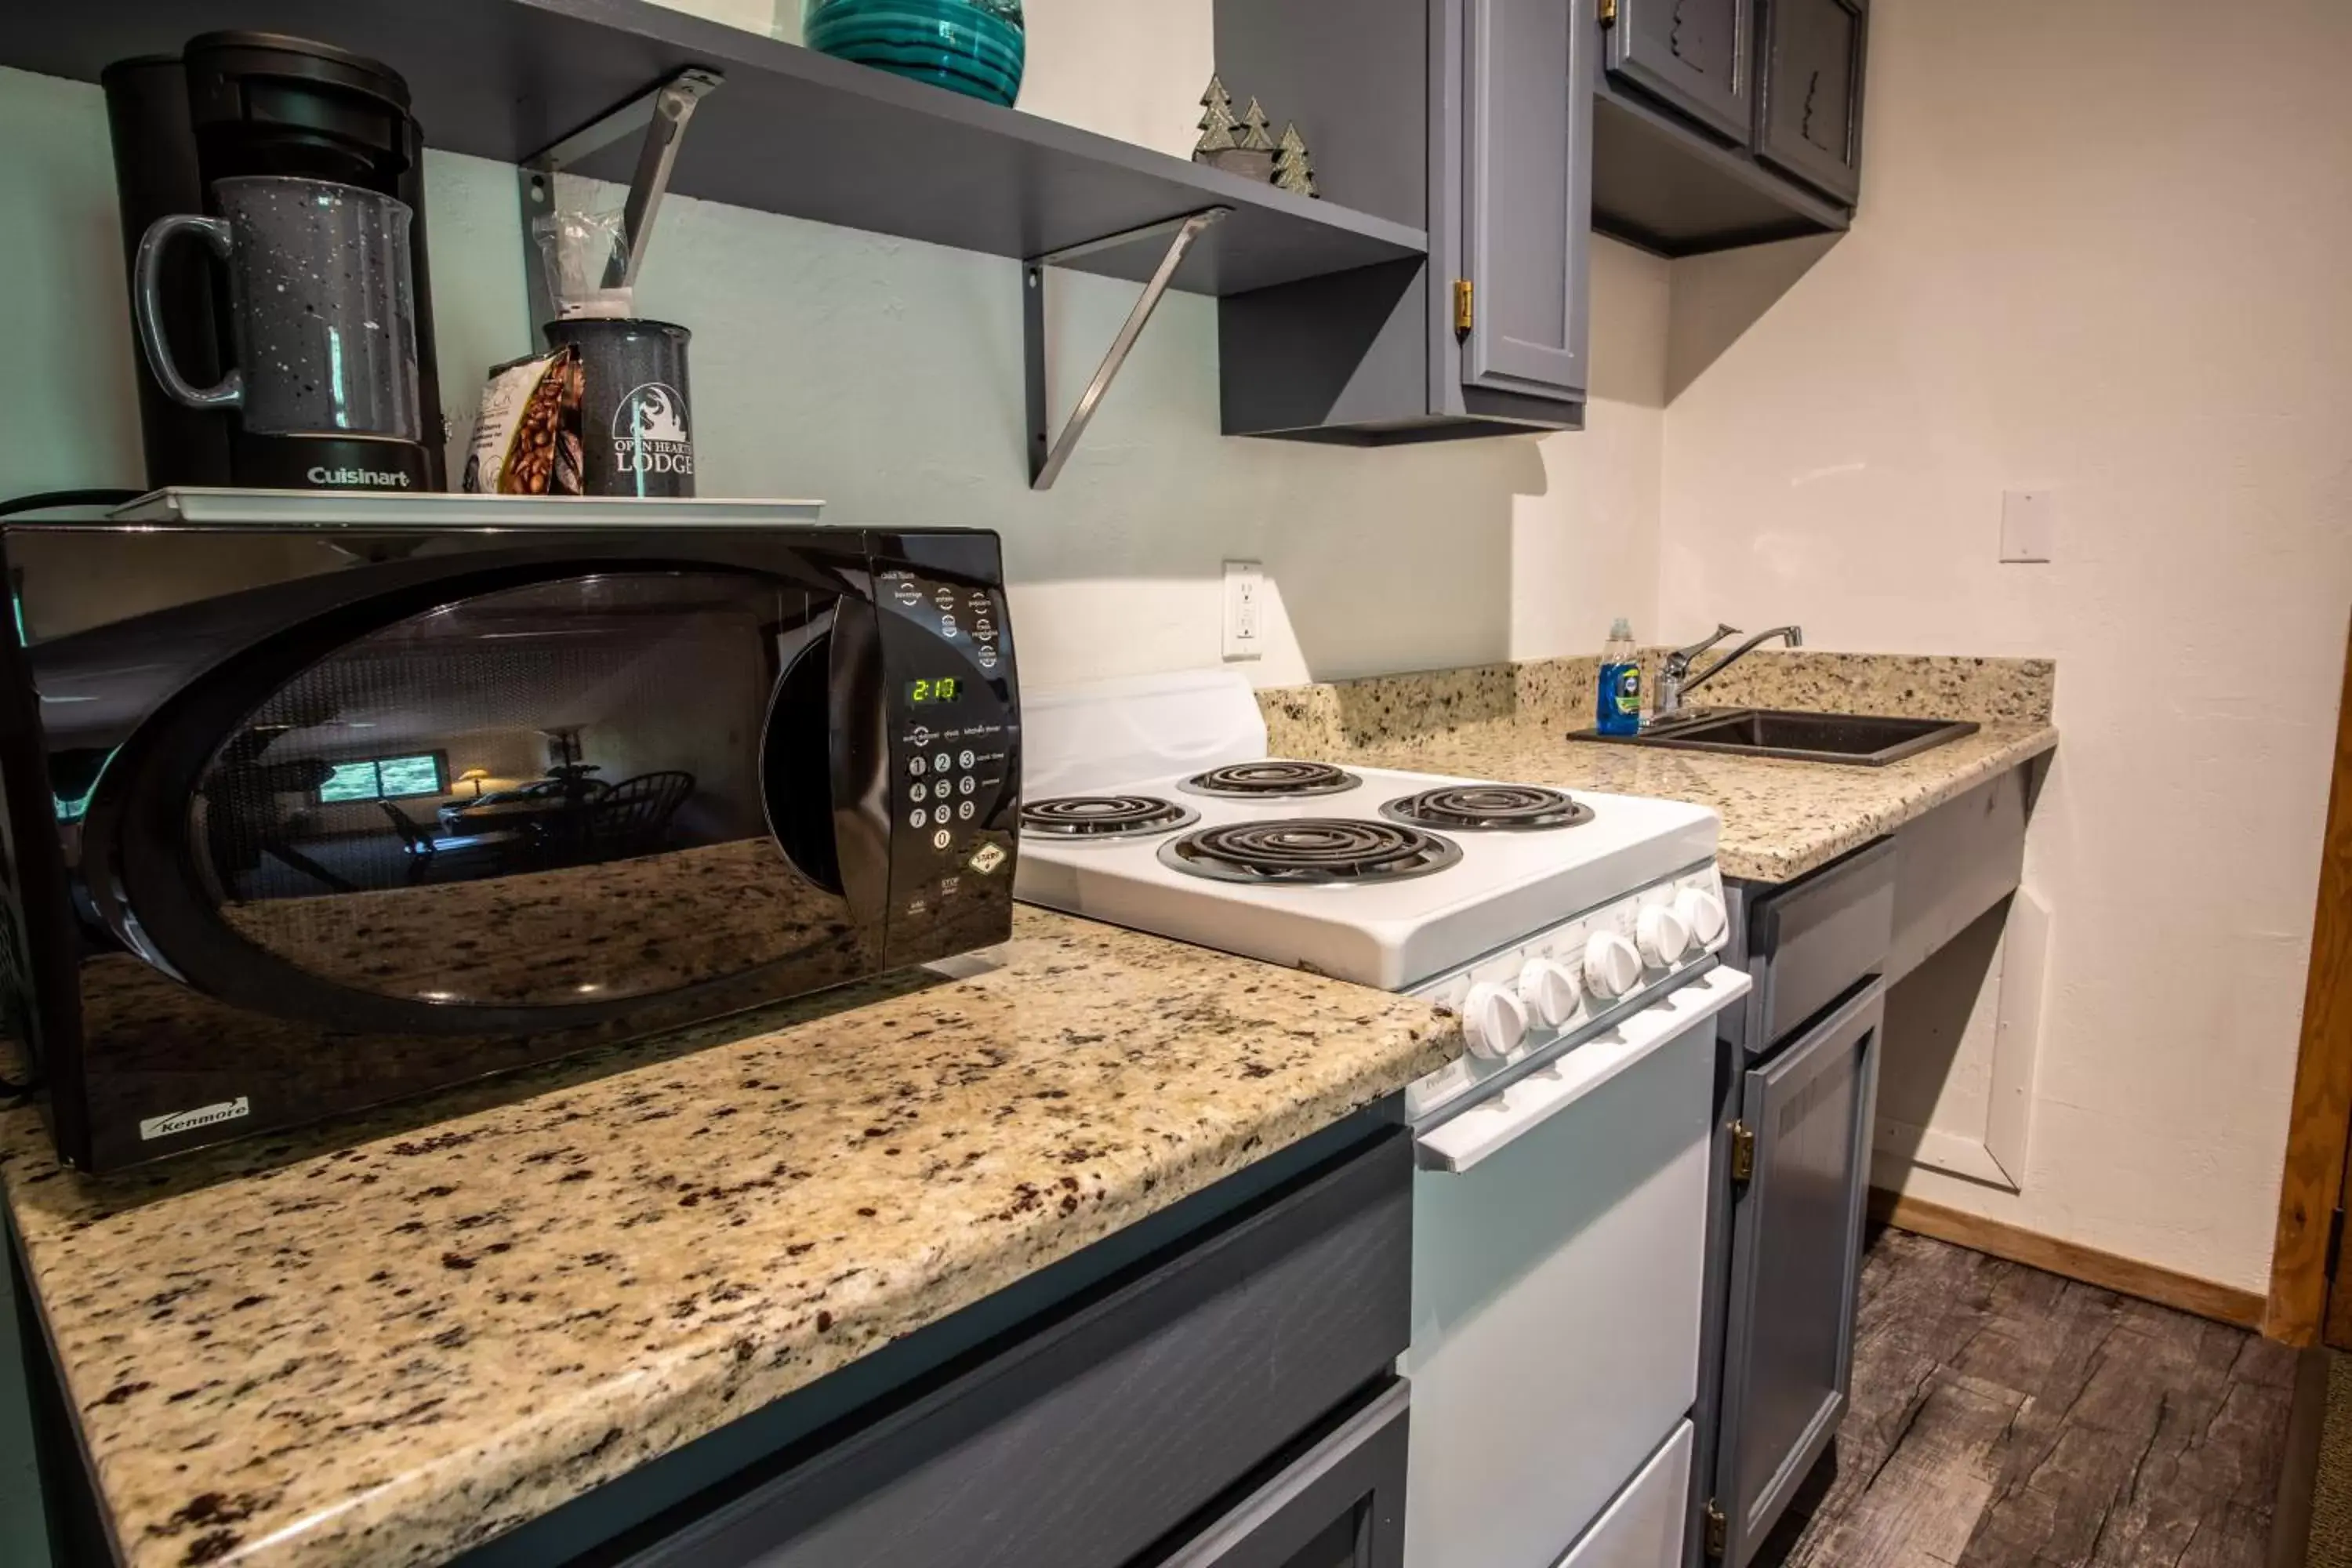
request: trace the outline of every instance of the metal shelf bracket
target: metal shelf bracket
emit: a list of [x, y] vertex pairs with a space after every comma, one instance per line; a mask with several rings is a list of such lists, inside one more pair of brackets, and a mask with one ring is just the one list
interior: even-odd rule
[[[1024, 265], [1024, 336], [1029, 454], [1033, 490], [1050, 489], [1195, 240], [1206, 228], [1229, 215], [1231, 208], [1213, 206], [1029, 258]], [[1079, 397], [1058, 438], [1051, 431], [1046, 384], [1045, 269], [1097, 252], [1163, 236], [1170, 236], [1167, 251], [1116, 335], [1102, 363]]]
[[635, 285], [687, 126], [700, 100], [723, 83], [719, 72], [688, 68], [524, 160], [519, 169], [524, 258], [532, 327], [554, 319], [555, 311], [532, 226], [555, 210], [554, 178], [625, 137], [644, 132], [623, 211], [625, 253], [614, 258], [604, 279], [605, 288]]

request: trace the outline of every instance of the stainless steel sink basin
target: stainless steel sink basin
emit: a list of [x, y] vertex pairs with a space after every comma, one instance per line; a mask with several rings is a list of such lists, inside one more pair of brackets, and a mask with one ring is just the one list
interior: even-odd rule
[[1603, 735], [1591, 729], [1571, 732], [1570, 738], [1612, 743], [1878, 767], [1976, 732], [1979, 726], [1972, 721], [1758, 710], [1695, 710], [1633, 735]]

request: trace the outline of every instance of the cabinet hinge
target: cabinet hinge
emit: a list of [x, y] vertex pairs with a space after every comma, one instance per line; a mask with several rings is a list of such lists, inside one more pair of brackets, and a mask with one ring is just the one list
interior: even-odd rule
[[1707, 1557], [1719, 1560], [1727, 1553], [1727, 1519], [1717, 1502], [1710, 1497], [1705, 1508], [1705, 1552]]
[[1730, 1129], [1731, 1138], [1730, 1167], [1732, 1179], [1738, 1183], [1746, 1183], [1752, 1179], [1755, 1157], [1756, 1139], [1754, 1131], [1743, 1121], [1736, 1121]]
[[1615, 24], [1618, 15], [1618, 0], [1599, 0], [1598, 8], [1598, 15], [1600, 25], [1604, 27], [1611, 26]]
[[1454, 283], [1454, 330], [1459, 333], [1467, 333], [1473, 330], [1475, 318], [1473, 283], [1467, 279], [1456, 279]]
[[2336, 1277], [2339, 1265], [2346, 1226], [2346, 1210], [2338, 1205], [2332, 1211], [2326, 1242], [2324, 1269], [2324, 1276], [2331, 1280]]

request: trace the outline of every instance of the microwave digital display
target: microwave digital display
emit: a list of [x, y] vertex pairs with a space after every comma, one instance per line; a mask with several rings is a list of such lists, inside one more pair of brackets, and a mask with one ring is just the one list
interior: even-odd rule
[[907, 689], [907, 700], [911, 707], [927, 707], [955, 703], [964, 695], [964, 684], [959, 677], [917, 679], [909, 683]]

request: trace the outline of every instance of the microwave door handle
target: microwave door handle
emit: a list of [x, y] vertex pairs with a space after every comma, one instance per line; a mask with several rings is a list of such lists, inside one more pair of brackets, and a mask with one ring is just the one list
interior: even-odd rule
[[1720, 964], [1696, 981], [1678, 988], [1601, 1034], [1572, 1048], [1556, 1061], [1415, 1139], [1417, 1166], [1436, 1173], [1465, 1173], [1539, 1127], [1653, 1054], [1665, 1043], [1710, 1020], [1748, 993], [1752, 983], [1745, 972]]
[[829, 643], [827, 742], [835, 856], [842, 887], [855, 914], [863, 921], [881, 921], [887, 900], [890, 856], [890, 802], [887, 797], [888, 693], [880, 611], [872, 600], [845, 593], [835, 605]]

